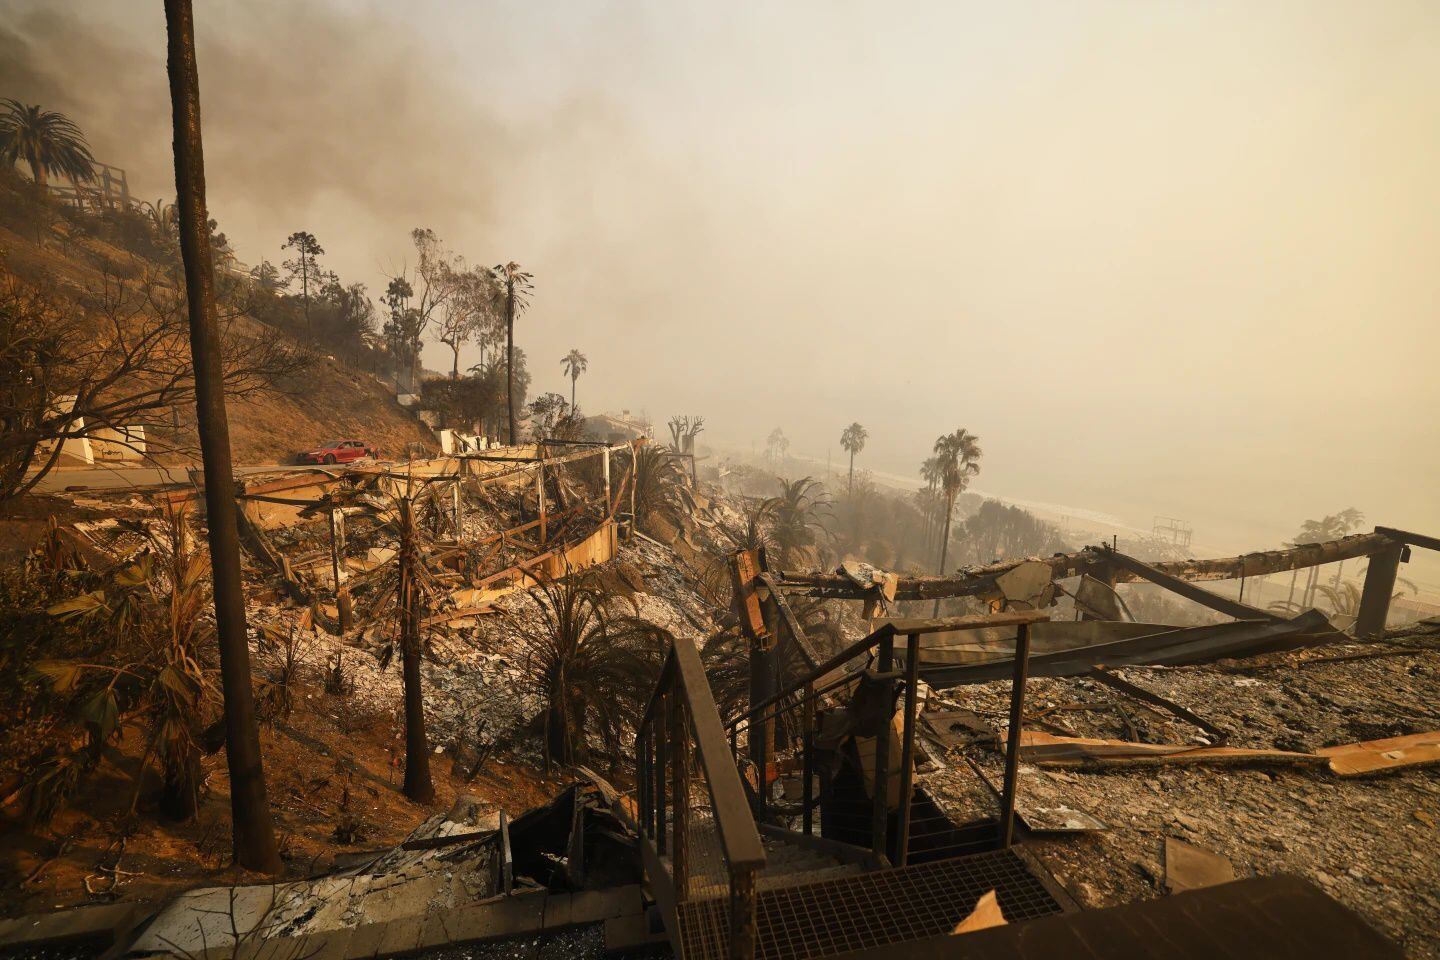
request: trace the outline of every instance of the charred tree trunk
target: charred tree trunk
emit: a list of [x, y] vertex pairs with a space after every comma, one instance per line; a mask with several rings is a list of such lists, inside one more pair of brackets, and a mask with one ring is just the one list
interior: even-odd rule
[[507, 277], [506, 314], [507, 356], [506, 365], [508, 430], [509, 432], [508, 443], [513, 446], [517, 443], [517, 426], [514, 405], [514, 357], [513, 328], [515, 316], [515, 294], [513, 277]]
[[404, 794], [413, 801], [429, 804], [435, 800], [435, 793], [429, 769], [430, 754], [425, 728], [421, 670], [421, 596], [415, 573], [419, 562], [413, 503], [406, 497], [399, 500], [401, 529], [398, 594], [400, 607], [400, 624], [406, 736], [406, 756]]
[[179, 230], [186, 282], [199, 433], [205, 480], [205, 494], [224, 705], [227, 762], [229, 773], [236, 862], [250, 869], [277, 873], [281, 868], [266, 791], [253, 702], [228, 425], [224, 400], [222, 354], [214, 297], [214, 282], [205, 194], [198, 75], [190, 0], [165, 0], [168, 35], [168, 70], [172, 102]]
[[201, 765], [198, 751], [191, 746], [185, 745], [177, 749], [173, 755], [167, 756], [163, 765], [163, 784], [160, 801], [160, 810], [166, 818], [176, 821], [189, 821], [197, 814], [197, 797], [202, 775]]
[[[937, 575], [944, 576], [946, 566], [948, 559], [948, 546], [954, 507], [954, 499], [947, 496], [945, 503], [945, 515], [943, 521], [943, 529], [941, 535], [939, 567], [937, 571]], [[933, 618], [939, 616], [941, 600], [936, 599], [932, 614]]]

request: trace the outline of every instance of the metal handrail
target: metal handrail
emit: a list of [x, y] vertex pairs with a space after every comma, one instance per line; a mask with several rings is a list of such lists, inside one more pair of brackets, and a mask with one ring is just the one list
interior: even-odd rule
[[[691, 639], [677, 637], [668, 651], [653, 693], [636, 727], [636, 776], [640, 827], [646, 872], [654, 886], [672, 936], [678, 934], [678, 907], [689, 897], [689, 799], [691, 747], [704, 777], [730, 888], [729, 955], [736, 960], [749, 960], [755, 953], [755, 875], [766, 863], [765, 851], [699, 655]], [[673, 807], [667, 819], [667, 770]], [[671, 858], [668, 871], [662, 859], [668, 851]]]
[[[829, 692], [858, 680], [858, 674], [836, 672], [855, 657], [873, 652], [875, 658], [871, 676], [877, 680], [901, 683], [904, 689], [898, 815], [893, 855], [888, 841], [890, 732], [894, 714], [888, 709], [877, 715], [874, 728], [861, 735], [874, 738], [871, 826], [871, 849], [878, 859], [890, 856], [897, 866], [906, 864], [910, 834], [914, 778], [913, 762], [918, 716], [920, 637], [937, 633], [1006, 626], [1018, 627], [1012, 679], [1011, 726], [1007, 744], [1005, 782], [1000, 811], [1001, 844], [1008, 847], [1012, 841], [1018, 767], [1020, 721], [1028, 666], [1031, 624], [1049, 620], [1047, 612], [1031, 610], [888, 622], [788, 684], [785, 688], [745, 709], [726, 726], [732, 751], [737, 751], [740, 730], [754, 730], [763, 723], [760, 736], [751, 733], [751, 757], [759, 771], [760, 788], [755, 799], [755, 818], [762, 821], [771, 809], [768, 799], [769, 752], [779, 746], [766, 726], [786, 713], [798, 711], [803, 715], [801, 809], [803, 834], [812, 834], [815, 804], [813, 785], [817, 703]], [[895, 670], [895, 637], [907, 637], [903, 669]]]
[[853, 643], [777, 693], [744, 710], [741, 714], [726, 724], [727, 732], [736, 732], [742, 723], [748, 723], [753, 716], [800, 692], [856, 657], [877, 648], [883, 641], [901, 635], [918, 635], [993, 627], [1016, 626], [1050, 620], [1049, 614], [1043, 611], [1012, 611], [995, 614], [978, 614], [921, 620], [899, 627], [887, 622], [865, 637]]

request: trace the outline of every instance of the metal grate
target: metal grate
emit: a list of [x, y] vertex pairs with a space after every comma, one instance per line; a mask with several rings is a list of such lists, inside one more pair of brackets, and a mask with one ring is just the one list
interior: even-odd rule
[[[993, 888], [1006, 921], [1015, 922], [1060, 913], [1063, 909], [1019, 856], [1009, 849], [990, 852], [762, 892], [757, 899], [757, 960], [801, 960], [946, 934], [972, 911], [981, 896]], [[724, 958], [729, 904], [724, 899], [680, 904], [679, 921], [685, 960]]]

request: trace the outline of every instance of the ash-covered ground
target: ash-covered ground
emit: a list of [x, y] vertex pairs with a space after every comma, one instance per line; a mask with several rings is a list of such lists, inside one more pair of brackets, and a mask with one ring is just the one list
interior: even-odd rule
[[[1107, 906], [1164, 894], [1162, 842], [1171, 835], [1229, 858], [1239, 876], [1291, 873], [1308, 878], [1398, 942], [1409, 956], [1440, 956], [1440, 767], [1410, 768], [1370, 777], [1341, 779], [1325, 766], [1262, 762], [1244, 765], [1170, 763], [1102, 768], [1021, 766], [1020, 807], [1068, 808], [1095, 817], [1109, 829], [1079, 833], [1030, 834], [1027, 843], [1084, 907]], [[1378, 643], [1335, 645], [1298, 652], [1184, 667], [1124, 669], [1119, 675], [1188, 709], [1226, 733], [1227, 746], [1302, 751], [1440, 729], [1440, 625], [1422, 625]], [[1198, 745], [1214, 739], [1196, 726], [1091, 679], [1034, 679], [1028, 684], [1027, 726], [1062, 735]], [[967, 757], [999, 785], [1003, 768], [997, 752], [978, 745], [932, 749], [937, 763], [921, 779], [956, 816], [994, 812], [994, 796], [978, 779]], [[1005, 733], [1010, 683], [1002, 681], [936, 692], [931, 709], [968, 708]]]

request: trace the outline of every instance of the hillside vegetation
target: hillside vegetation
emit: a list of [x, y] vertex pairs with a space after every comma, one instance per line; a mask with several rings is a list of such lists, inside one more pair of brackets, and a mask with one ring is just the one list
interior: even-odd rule
[[[232, 450], [238, 464], [287, 463], [297, 451], [333, 438], [351, 436], [368, 440], [388, 455], [401, 455], [417, 446], [433, 450], [434, 434], [396, 402], [393, 388], [350, 358], [336, 359], [319, 348], [303, 346], [291, 333], [254, 317], [255, 306], [265, 304], [265, 294], [252, 279], [222, 270], [219, 279], [227, 294], [227, 319], [236, 338], [253, 343], [285, 344], [305, 360], [288, 364], [276, 379], [229, 401]], [[136, 305], [149, 298], [173, 308], [183, 305], [183, 291], [177, 287], [178, 253], [163, 227], [138, 211], [77, 212], [36, 196], [32, 185], [7, 170], [0, 173], [0, 274], [10, 283], [41, 293], [60, 310], [100, 326], [109, 319], [96, 305], [108, 297], [122, 297]], [[163, 462], [189, 460], [197, 446], [193, 405], [179, 403], [147, 427], [147, 436], [169, 451], [156, 455]]]

